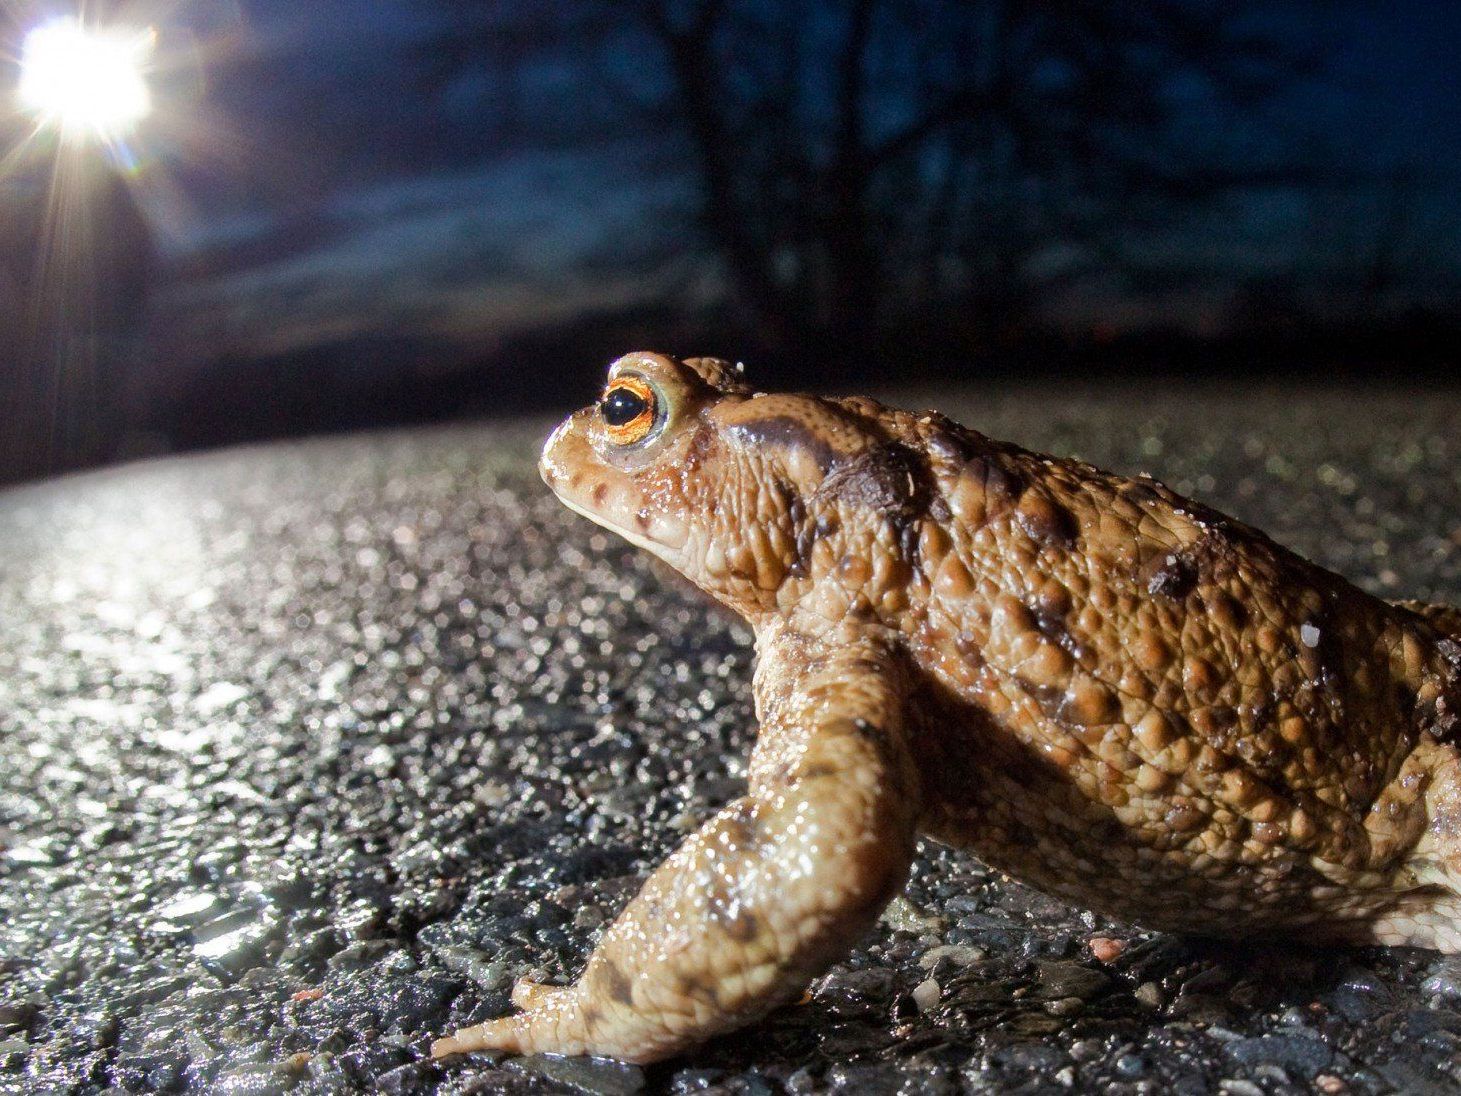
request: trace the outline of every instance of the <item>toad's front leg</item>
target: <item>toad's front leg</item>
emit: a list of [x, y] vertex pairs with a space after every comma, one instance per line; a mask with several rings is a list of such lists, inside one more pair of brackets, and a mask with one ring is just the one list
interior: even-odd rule
[[843, 644], [819, 654], [800, 649], [795, 660], [775, 648], [765, 652], [758, 681], [764, 698], [762, 732], [752, 767], [751, 794], [727, 806], [662, 864], [610, 928], [573, 986], [558, 990], [521, 985], [513, 998], [526, 1011], [464, 1030], [433, 1045], [434, 1057], [481, 1049], [608, 1056], [641, 1063], [663, 1059], [758, 1018], [801, 992], [810, 980], [847, 951], [904, 883], [912, 854], [917, 798], [905, 747], [902, 678], [895, 656], [873, 644]]

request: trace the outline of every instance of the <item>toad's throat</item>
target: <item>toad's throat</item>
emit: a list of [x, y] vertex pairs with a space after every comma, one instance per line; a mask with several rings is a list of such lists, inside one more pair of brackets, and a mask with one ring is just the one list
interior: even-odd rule
[[654, 541], [644, 534], [625, 525], [614, 521], [579, 504], [565, 494], [558, 494], [559, 501], [572, 511], [591, 520], [596, 524], [622, 537], [633, 545], [648, 551], [668, 563], [674, 563], [677, 555], [676, 550], [664, 544]]

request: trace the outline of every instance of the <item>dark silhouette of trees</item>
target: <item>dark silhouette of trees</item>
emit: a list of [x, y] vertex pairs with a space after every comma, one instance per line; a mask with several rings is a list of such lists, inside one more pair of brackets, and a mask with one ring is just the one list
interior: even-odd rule
[[[453, 28], [433, 52], [438, 80], [478, 79], [486, 125], [501, 125], [504, 150], [535, 133], [562, 144], [640, 140], [641, 155], [625, 161], [624, 171], [684, 175], [696, 196], [691, 224], [660, 219], [661, 258], [704, 246], [718, 255], [730, 295], [769, 343], [789, 349], [813, 345], [842, 357], [875, 354], [879, 343], [904, 333], [942, 329], [961, 345], [985, 342], [1028, 320], [1051, 295], [1091, 279], [1177, 281], [1181, 264], [1151, 260], [1166, 231], [1238, 190], [1295, 184], [1312, 175], [1259, 120], [1270, 97], [1314, 69], [1293, 21], [1319, 8], [1235, 0], [819, 0], [580, 0], [543, 7], [477, 0], [452, 4]], [[573, 95], [537, 93], [566, 82], [576, 85]], [[657, 254], [641, 245], [633, 249], [643, 262]], [[1236, 129], [1219, 119], [1250, 119]]]

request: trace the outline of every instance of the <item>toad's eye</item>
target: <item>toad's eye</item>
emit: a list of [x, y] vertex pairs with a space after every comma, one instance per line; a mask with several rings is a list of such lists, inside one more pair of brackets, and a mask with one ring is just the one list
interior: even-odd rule
[[646, 439], [655, 428], [660, 417], [656, 392], [646, 381], [633, 377], [624, 377], [613, 382], [599, 404], [600, 413], [607, 427], [610, 440], [621, 445], [634, 445]]

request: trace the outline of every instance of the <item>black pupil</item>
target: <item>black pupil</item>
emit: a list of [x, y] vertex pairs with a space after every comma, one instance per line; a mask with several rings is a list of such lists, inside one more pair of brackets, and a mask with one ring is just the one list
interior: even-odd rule
[[610, 426], [621, 427], [635, 420], [648, 409], [648, 404], [642, 396], [626, 388], [614, 388], [604, 398], [601, 405], [601, 411], [604, 419]]

